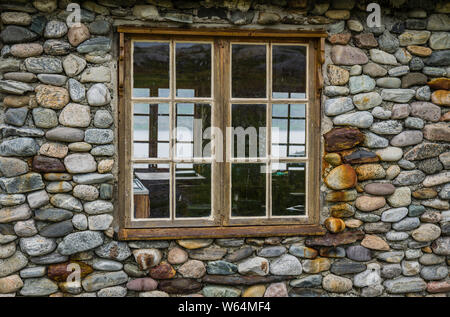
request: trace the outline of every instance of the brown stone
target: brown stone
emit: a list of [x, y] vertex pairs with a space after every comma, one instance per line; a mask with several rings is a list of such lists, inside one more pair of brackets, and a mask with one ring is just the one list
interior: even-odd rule
[[431, 80], [427, 83], [430, 88], [437, 90], [449, 90], [450, 88], [450, 78], [436, 78]]
[[432, 51], [431, 49], [427, 47], [414, 45], [409, 45], [411, 46], [407, 46], [407, 50], [411, 53], [418, 56], [422, 57], [426, 57], [431, 55]]
[[323, 135], [325, 140], [325, 148], [327, 152], [334, 152], [346, 149], [352, 148], [364, 141], [364, 134], [355, 128], [336, 128], [328, 132]]
[[374, 153], [366, 150], [356, 150], [350, 154], [343, 157], [343, 161], [346, 163], [352, 164], [373, 163], [377, 162], [379, 161], [379, 157]]
[[412, 193], [412, 196], [417, 199], [428, 199], [435, 198], [437, 195], [437, 191], [431, 188], [423, 188], [417, 190]]
[[332, 165], [337, 166], [343, 163], [342, 162], [341, 156], [337, 153], [328, 153], [324, 155], [324, 160], [328, 163]]
[[180, 248], [176, 247], [175, 247], [168, 252], [168, 256], [167, 257], [169, 263], [174, 264], [181, 264], [187, 261], [188, 257], [188, 256], [187, 252]]
[[35, 88], [36, 93], [37, 103], [43, 107], [54, 109], [61, 109], [69, 103], [69, 94], [66, 88], [45, 85], [40, 85]]
[[440, 122], [440, 123], [426, 125], [423, 130], [423, 135], [425, 139], [433, 141], [441, 141], [450, 142], [450, 124], [448, 123], [444, 123]]
[[334, 45], [338, 44], [343, 45], [345, 45], [349, 43], [351, 37], [351, 33], [341, 33], [337, 34], [333, 34], [331, 35], [327, 38], [330, 43]]
[[71, 261], [65, 263], [53, 264], [48, 266], [47, 274], [49, 278], [57, 282], [66, 282], [69, 275], [73, 273], [73, 268], [67, 267], [70, 265], [74, 266], [78, 265], [80, 269], [81, 279], [93, 272], [93, 268], [85, 263], [76, 261]]
[[352, 188], [356, 185], [357, 179], [356, 173], [352, 167], [348, 164], [344, 164], [334, 168], [327, 176], [324, 180], [325, 184], [330, 188], [335, 190], [339, 190]]
[[369, 249], [382, 251], [386, 251], [390, 249], [390, 248], [386, 241], [385, 241], [381, 238], [375, 235], [366, 235], [361, 243], [361, 245]]
[[339, 218], [329, 217], [324, 222], [325, 227], [330, 231], [330, 232], [335, 233], [341, 232], [345, 230], [345, 224], [343, 220]]
[[328, 74], [328, 79], [330, 80], [330, 84], [333, 85], [344, 85], [348, 82], [349, 78], [349, 72], [346, 70], [340, 67], [335, 65], [329, 64], [327, 68]]
[[68, 147], [65, 145], [57, 143], [45, 143], [40, 147], [40, 151], [39, 152], [41, 155], [58, 158], [63, 158], [67, 155], [68, 151]]
[[348, 20], [350, 17], [350, 11], [348, 10], [328, 10], [325, 14], [325, 16], [331, 19], [338, 20]]
[[255, 285], [248, 288], [243, 292], [242, 297], [262, 297], [264, 294], [266, 289], [264, 285]]
[[178, 273], [182, 275], [183, 277], [188, 278], [200, 278], [205, 275], [206, 271], [205, 265], [202, 261], [196, 260], [189, 260], [178, 268]]
[[401, 87], [404, 88], [408, 88], [412, 86], [423, 85], [427, 84], [427, 76], [421, 73], [415, 72], [411, 72], [402, 77], [402, 82]]
[[353, 207], [349, 204], [347, 203], [338, 203], [340, 204], [336, 204], [330, 207], [331, 215], [334, 217], [341, 218], [350, 217], [354, 215], [355, 211]]
[[386, 173], [384, 169], [381, 165], [377, 164], [364, 164], [359, 166], [355, 169], [359, 181], [375, 179], [383, 179], [386, 175]]
[[378, 43], [373, 34], [374, 33], [364, 33], [354, 36], [355, 43], [358, 47], [363, 48], [373, 48], [378, 46]]
[[366, 212], [372, 211], [376, 210], [385, 206], [386, 202], [385, 198], [381, 196], [360, 196], [356, 199], [355, 204], [355, 206], [360, 210]]
[[355, 242], [364, 238], [364, 232], [360, 230], [355, 231], [348, 231], [340, 233], [335, 234], [331, 233], [328, 233], [321, 237], [313, 237], [305, 239], [305, 244], [308, 246], [326, 246], [330, 247], [331, 246], [335, 247], [341, 245], [350, 244]]
[[77, 46], [86, 40], [90, 38], [90, 34], [89, 30], [85, 25], [80, 23], [81, 24], [76, 24], [70, 28], [67, 35], [68, 35], [68, 39], [71, 45], [75, 47]]
[[11, 275], [6, 277], [0, 278], [0, 294], [3, 294], [14, 293], [23, 287], [23, 282], [19, 275], [15, 274], [17, 275]]
[[182, 240], [177, 240], [177, 243], [181, 246], [187, 249], [196, 249], [206, 247], [213, 243], [213, 239], [184, 239]]
[[387, 183], [371, 183], [364, 186], [364, 191], [369, 194], [373, 195], [377, 195], [384, 196], [393, 194], [395, 190], [395, 186], [391, 184]]
[[356, 199], [357, 194], [356, 190], [349, 190], [345, 191], [335, 191], [327, 193], [326, 198], [327, 202], [341, 202], [352, 201]]
[[23, 58], [24, 58], [42, 55], [43, 51], [43, 47], [41, 44], [37, 43], [30, 43], [26, 44], [16, 44], [11, 46], [11, 54], [16, 57]]
[[156, 289], [158, 285], [158, 282], [151, 278], [140, 278], [129, 281], [126, 286], [129, 290], [136, 291], [151, 291]]
[[349, 46], [335, 45], [331, 51], [331, 58], [334, 64], [341, 65], [349, 65], [366, 64], [368, 61], [368, 57], [361, 49]]
[[158, 288], [163, 291], [170, 294], [189, 294], [197, 292], [201, 290], [202, 284], [193, 279], [178, 278], [176, 279], [164, 280], [160, 281]]
[[274, 275], [266, 276], [244, 276], [210, 275], [205, 275], [202, 279], [203, 283], [211, 284], [224, 285], [233, 285], [231, 286], [242, 285], [249, 286], [254, 285], [271, 283], [284, 281], [294, 279], [296, 276], [287, 276], [289, 275], [283, 276]]
[[450, 91], [448, 90], [437, 90], [433, 92], [431, 98], [432, 102], [438, 105], [446, 106], [450, 106]]
[[355, 219], [347, 219], [349, 220], [345, 220], [346, 227], [349, 228], [356, 229], [354, 228], [358, 228], [364, 223], [361, 220]]
[[149, 274], [150, 276], [155, 279], [169, 279], [173, 278], [176, 274], [175, 270], [169, 263], [165, 262], [161, 262], [160, 264], [155, 267], [151, 268]]
[[448, 281], [439, 281], [429, 282], [427, 285], [427, 291], [430, 293], [446, 293], [450, 292], [450, 280], [446, 280]]
[[450, 112], [449, 112], [445, 113], [445, 114], [441, 116], [440, 121], [446, 122], [450, 121]]
[[33, 158], [32, 167], [33, 171], [40, 172], [48, 173], [51, 172], [64, 172], [66, 171], [63, 163], [58, 159], [44, 156], [40, 155], [38, 155]]
[[310, 274], [314, 274], [329, 270], [331, 265], [331, 261], [329, 259], [325, 258], [316, 258], [318, 259], [310, 260], [305, 260], [303, 263], [302, 268], [303, 266], [303, 271]]
[[30, 97], [26, 96], [6, 96], [3, 101], [3, 105], [6, 107], [18, 108], [21, 107], [28, 106], [30, 101]]

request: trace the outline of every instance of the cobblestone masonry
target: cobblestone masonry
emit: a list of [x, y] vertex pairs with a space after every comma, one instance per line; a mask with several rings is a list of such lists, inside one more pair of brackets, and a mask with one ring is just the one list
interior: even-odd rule
[[[450, 258], [450, 111], [450, 3], [446, 1], [383, 1], [383, 26], [378, 28], [367, 28], [364, 1], [340, 0], [321, 1], [293, 0], [164, 1], [104, 0], [82, 2], [82, 26], [68, 27], [66, 23], [68, 0], [1, 1], [1, 17], [0, 100], [1, 112], [0, 173], [0, 296], [175, 296], [179, 294], [195, 296], [448, 296], [450, 289], [449, 268]], [[326, 43], [326, 61], [323, 67], [325, 86], [322, 92], [323, 171], [321, 222], [330, 231], [324, 237], [303, 237], [117, 242], [113, 237], [115, 223], [113, 217], [117, 168], [116, 145], [117, 99], [116, 82], [117, 42], [113, 31], [118, 24], [180, 26], [186, 23], [221, 24], [226, 27], [251, 24], [294, 28], [306, 24], [326, 27], [329, 34]], [[80, 264], [82, 282], [67, 282], [69, 263]]]

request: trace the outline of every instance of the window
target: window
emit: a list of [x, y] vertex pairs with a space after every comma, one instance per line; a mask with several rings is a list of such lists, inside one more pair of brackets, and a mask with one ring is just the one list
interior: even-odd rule
[[119, 184], [121, 229], [118, 235], [123, 239], [284, 235], [322, 233], [318, 226], [319, 130], [320, 107], [317, 96], [317, 47], [320, 40], [315, 33], [309, 37], [286, 36], [276, 33], [187, 31], [188, 35], [172, 31], [165, 35], [163, 30], [149, 30], [150, 35], [128, 34], [122, 27], [121, 40], [122, 57], [119, 67], [120, 105], [119, 114], [120, 180]]

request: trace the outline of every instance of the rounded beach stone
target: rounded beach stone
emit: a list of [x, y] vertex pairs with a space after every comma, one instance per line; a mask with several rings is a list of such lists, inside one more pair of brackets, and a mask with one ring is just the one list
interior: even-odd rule
[[64, 107], [59, 116], [59, 120], [60, 124], [69, 127], [88, 127], [91, 121], [90, 109], [89, 106], [74, 103], [70, 103]]
[[356, 199], [355, 204], [356, 208], [357, 208], [362, 211], [367, 212], [375, 210], [384, 207], [386, 203], [386, 201], [384, 197], [376, 196], [375, 197], [369, 196], [360, 196]]
[[387, 183], [372, 183], [365, 185], [364, 190], [364, 191], [369, 194], [374, 195], [379, 195], [384, 196], [393, 194], [395, 190], [395, 186], [391, 184]]
[[99, 83], [94, 85], [87, 91], [87, 99], [90, 106], [102, 106], [108, 104], [111, 100], [111, 98], [110, 93], [108, 89], [104, 84]]
[[356, 174], [353, 168], [349, 164], [345, 164], [337, 167], [332, 170], [324, 180], [329, 188], [337, 190], [353, 188], [356, 184], [357, 178]]
[[344, 231], [346, 226], [343, 220], [339, 218], [330, 217], [325, 220], [324, 224], [329, 231], [333, 233], [336, 233]]
[[68, 32], [68, 39], [70, 44], [75, 47], [79, 45], [81, 43], [90, 38], [90, 34], [89, 30], [84, 24], [80, 23], [79, 24], [75, 24], [71, 27], [70, 28]]
[[329, 274], [323, 278], [322, 285], [323, 288], [328, 291], [334, 293], [345, 293], [351, 290], [353, 285], [351, 280], [347, 278], [338, 276], [333, 274]]
[[415, 229], [411, 234], [414, 239], [415, 240], [421, 242], [429, 242], [434, 240], [438, 238], [441, 234], [441, 230], [439, 226], [432, 224], [422, 224], [419, 228]]

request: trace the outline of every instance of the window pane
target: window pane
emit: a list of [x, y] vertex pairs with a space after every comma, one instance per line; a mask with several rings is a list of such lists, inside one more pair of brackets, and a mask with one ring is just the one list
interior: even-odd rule
[[279, 163], [272, 165], [272, 215], [277, 216], [296, 216], [305, 215], [305, 184], [306, 180], [305, 167], [305, 163]]
[[169, 168], [165, 168], [161, 166], [153, 165], [146, 165], [140, 164], [134, 166], [133, 185], [134, 215], [135, 218], [170, 218], [170, 206], [169, 202], [170, 190], [170, 175]]
[[247, 158], [250, 157], [266, 157], [266, 130], [266, 104], [232, 104], [232, 126], [233, 130], [232, 141], [232, 149], [233, 157]]
[[134, 104], [133, 132], [134, 148], [134, 158], [169, 158], [169, 128], [170, 130], [168, 110], [169, 112], [169, 104]]
[[272, 129], [271, 133], [272, 151], [272, 157], [294, 157], [305, 156], [305, 145], [306, 125], [305, 112], [306, 106], [303, 104], [272, 104]]
[[232, 164], [232, 182], [231, 186], [232, 190], [231, 195], [232, 208], [231, 213], [232, 217], [261, 217], [266, 215], [266, 175], [265, 171], [266, 165], [262, 164]]
[[211, 214], [211, 164], [176, 164], [176, 218], [197, 217], [209, 217]]
[[273, 94], [273, 98], [296, 98], [301, 99], [306, 98], [306, 46], [284, 45], [273, 45], [272, 50]]
[[237, 98], [266, 98], [266, 45], [234, 44], [232, 44], [232, 97]]
[[176, 43], [176, 77], [177, 97], [183, 97], [187, 98], [196, 97], [211, 97], [211, 44], [191, 43]]
[[134, 82], [133, 97], [168, 97], [170, 84], [169, 85], [170, 71], [170, 44], [167, 42], [134, 42], [133, 63], [133, 74]]
[[200, 157], [207, 157], [212, 155], [207, 145], [212, 141], [206, 135], [205, 130], [209, 130], [211, 126], [211, 104], [180, 103], [176, 105], [176, 139], [177, 137], [176, 148], [177, 157], [185, 158]]

